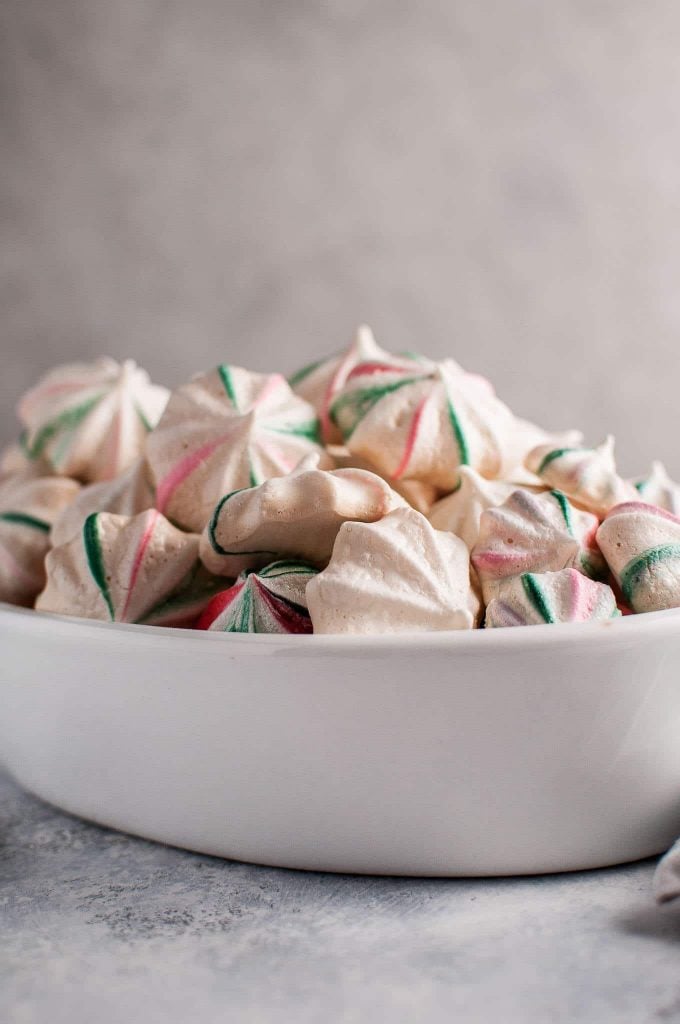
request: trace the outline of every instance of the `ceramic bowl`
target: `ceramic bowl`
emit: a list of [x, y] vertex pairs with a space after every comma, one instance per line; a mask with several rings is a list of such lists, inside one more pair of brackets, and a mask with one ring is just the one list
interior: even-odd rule
[[76, 815], [144, 837], [222, 857], [295, 868], [408, 875], [491, 875], [562, 871], [607, 865], [659, 853], [680, 833], [680, 610], [597, 623], [379, 637], [275, 636], [221, 634], [77, 620], [0, 606], [0, 760], [26, 789]]

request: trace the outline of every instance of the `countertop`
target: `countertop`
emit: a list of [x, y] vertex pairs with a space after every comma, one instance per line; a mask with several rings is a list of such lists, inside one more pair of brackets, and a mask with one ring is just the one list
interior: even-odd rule
[[23, 792], [0, 773], [0, 1018], [4, 1024], [157, 1024], [230, 1022], [312, 1024], [405, 1022], [534, 1024], [680, 1021], [680, 912], [655, 907], [651, 892], [652, 860], [609, 870], [519, 879], [445, 880], [337, 876], [258, 867], [190, 854], [92, 826], [55, 810]]

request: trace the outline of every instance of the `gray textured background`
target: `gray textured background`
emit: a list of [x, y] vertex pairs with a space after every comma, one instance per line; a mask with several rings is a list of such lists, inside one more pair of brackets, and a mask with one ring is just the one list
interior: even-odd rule
[[369, 320], [384, 346], [454, 354], [468, 366], [487, 373], [518, 410], [556, 427], [582, 424], [594, 442], [609, 428], [618, 435], [624, 470], [635, 472], [657, 453], [680, 475], [676, 441], [680, 310], [680, 8], [675, 0], [517, 0], [507, 4], [482, 0], [325, 0], [191, 0], [2, 0], [0, 7], [0, 259], [3, 353], [1, 434], [12, 430], [8, 407], [35, 374], [56, 361], [105, 351], [133, 355], [169, 384], [221, 359], [287, 370], [319, 350], [345, 344], [357, 320]]

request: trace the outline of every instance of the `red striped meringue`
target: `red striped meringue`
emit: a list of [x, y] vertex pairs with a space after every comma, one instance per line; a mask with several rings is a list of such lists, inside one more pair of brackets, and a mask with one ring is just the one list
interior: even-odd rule
[[198, 535], [180, 532], [155, 508], [131, 517], [105, 512], [89, 514], [78, 534], [66, 543], [51, 550], [46, 560], [47, 584], [36, 603], [36, 608], [43, 611], [108, 621], [173, 625], [191, 625], [216, 591], [215, 582], [209, 579], [198, 561]]
[[199, 532], [203, 530], [219, 500], [227, 493], [290, 473], [304, 456], [316, 452], [328, 466], [332, 464], [319, 445], [318, 421], [314, 408], [293, 393], [280, 374], [263, 375], [232, 366], [221, 365], [211, 372], [197, 377], [174, 392], [157, 427], [147, 438], [146, 453], [156, 487], [156, 504], [160, 510], [181, 527]]

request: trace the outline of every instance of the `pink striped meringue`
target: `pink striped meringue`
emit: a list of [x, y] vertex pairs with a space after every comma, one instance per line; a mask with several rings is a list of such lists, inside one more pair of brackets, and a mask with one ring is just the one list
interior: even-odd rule
[[490, 385], [482, 378], [466, 373], [451, 359], [438, 363], [389, 360], [359, 364], [351, 371], [331, 407], [329, 416], [340, 428], [349, 451], [370, 461], [380, 474], [395, 480], [417, 480], [445, 491], [457, 487], [459, 466], [469, 464], [484, 476], [495, 477], [503, 465], [505, 443], [513, 418], [509, 410], [495, 395]]
[[306, 594], [307, 583], [318, 573], [315, 568], [298, 560], [280, 560], [256, 570], [244, 570], [230, 589], [220, 592], [212, 599], [199, 619], [196, 628], [225, 632], [291, 634], [305, 634], [313, 632], [307, 607]]
[[342, 444], [342, 434], [330, 416], [330, 408], [336, 396], [344, 386], [350, 372], [360, 363], [389, 361], [394, 359], [409, 365], [413, 361], [405, 357], [394, 356], [381, 348], [377, 343], [370, 327], [361, 324], [352, 342], [342, 353], [305, 365], [287, 380], [294, 392], [315, 407], [319, 418], [322, 438], [325, 444]]
[[215, 574], [234, 576], [246, 569], [260, 568], [276, 558], [298, 558], [318, 566], [327, 565], [339, 530], [345, 521], [375, 522], [396, 508], [406, 507], [406, 503], [379, 476], [361, 469], [341, 469], [326, 471], [317, 468], [318, 458], [309, 456], [288, 476], [271, 479], [256, 487], [243, 489], [224, 496], [217, 505], [201, 537], [200, 554], [204, 565]]
[[614, 593], [608, 585], [591, 580], [575, 569], [566, 568], [555, 572], [527, 573], [512, 578], [504, 589], [502, 596], [491, 601], [486, 610], [485, 627], [489, 628], [607, 620], [620, 616]]
[[52, 527], [50, 537], [52, 545], [56, 547], [65, 543], [80, 532], [86, 518], [93, 512], [110, 512], [120, 515], [133, 516], [154, 506], [154, 490], [150, 482], [148, 467], [143, 459], [139, 459], [113, 480], [84, 486], [75, 499], [57, 517]]
[[25, 447], [30, 459], [44, 458], [57, 473], [87, 482], [95, 482], [112, 479], [131, 465], [140, 455], [147, 434], [159, 419], [168, 398], [168, 390], [151, 383], [147, 374], [130, 359], [121, 364], [104, 357], [90, 363], [67, 364], [50, 371], [18, 403], [18, 416], [26, 428]]
[[604, 561], [595, 541], [598, 519], [590, 513], [576, 509], [561, 492], [555, 491], [533, 494], [525, 490], [515, 490], [501, 506], [483, 511], [480, 518], [479, 536], [470, 557], [480, 581], [485, 603], [489, 604], [494, 598], [502, 596], [509, 581], [527, 572], [539, 573], [573, 567], [593, 578], [605, 572]]
[[670, 478], [662, 462], [654, 461], [648, 476], [634, 484], [640, 501], [666, 510], [676, 515], [680, 515], [680, 486]]
[[555, 447], [552, 442], [537, 447], [530, 452], [526, 461], [527, 468], [538, 476], [545, 483], [564, 492], [574, 504], [602, 518], [615, 505], [625, 501], [635, 500], [638, 496], [633, 485], [621, 478], [617, 472], [614, 456], [614, 439], [610, 434], [600, 446], [592, 448]]
[[324, 466], [333, 464], [319, 444], [317, 415], [310, 404], [294, 394], [280, 374], [262, 375], [236, 367], [221, 365], [209, 373], [197, 377], [174, 392], [157, 427], [147, 438], [146, 453], [156, 487], [156, 504], [160, 510], [181, 527], [199, 532], [203, 530], [219, 500], [227, 493], [290, 473], [305, 455], [318, 453]]
[[620, 588], [626, 604], [636, 612], [645, 612], [680, 607], [680, 518], [663, 509], [639, 501], [620, 504], [610, 511], [597, 531], [597, 542]]
[[0, 601], [29, 607], [45, 584], [45, 557], [50, 547], [50, 527], [60, 511], [76, 498], [81, 485], [71, 479], [53, 476], [36, 478], [30, 472], [4, 478], [0, 483]]
[[396, 509], [375, 523], [346, 522], [339, 529], [329, 566], [307, 584], [306, 597], [315, 633], [353, 633], [357, 634], [436, 631], [473, 628], [479, 612], [479, 602], [471, 583], [469, 556], [464, 543], [453, 535], [434, 530], [423, 515], [410, 508]]
[[131, 517], [106, 512], [89, 514], [78, 534], [66, 543], [51, 550], [46, 559], [47, 583], [36, 603], [37, 610], [108, 621], [173, 625], [191, 625], [217, 590], [215, 582], [207, 578], [198, 561], [198, 535], [184, 533], [174, 527], [154, 508]]

